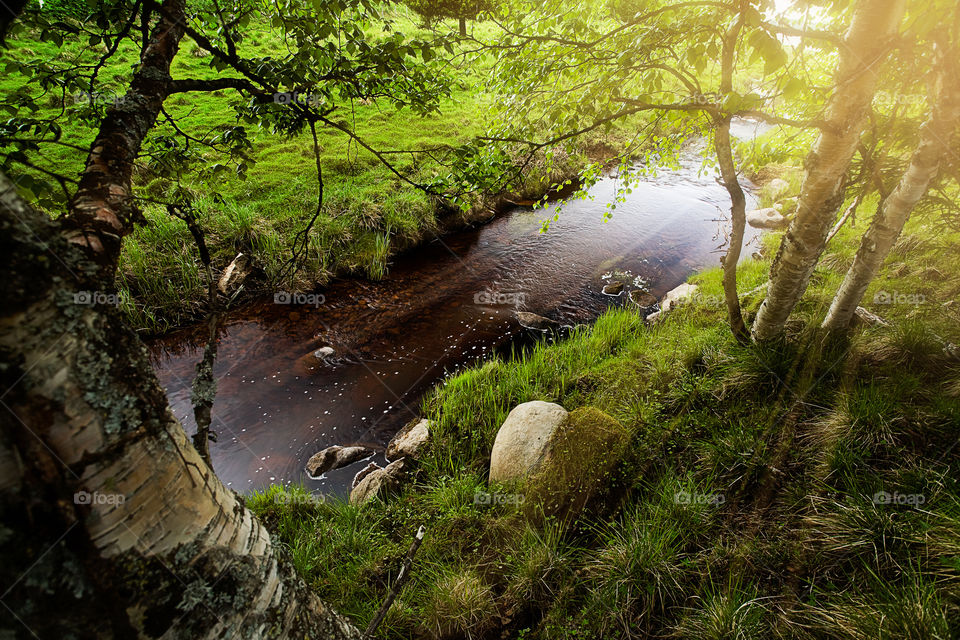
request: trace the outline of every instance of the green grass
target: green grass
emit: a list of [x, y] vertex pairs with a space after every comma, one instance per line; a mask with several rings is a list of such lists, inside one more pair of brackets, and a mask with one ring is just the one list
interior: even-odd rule
[[[874, 304], [869, 293], [864, 305], [892, 323], [887, 327], [858, 327], [847, 342], [823, 343], [817, 327], [843, 274], [836, 264], [821, 265], [789, 327], [789, 339], [770, 347], [738, 346], [725, 327], [718, 270], [695, 275], [702, 295], [649, 328], [632, 310], [611, 311], [561, 342], [483, 363], [446, 380], [423, 400], [422, 413], [435, 422], [434, 440], [414, 481], [394, 497], [359, 507], [339, 503], [281, 517], [254, 504], [285, 545], [322, 545], [315, 565], [293, 557], [324, 598], [363, 626], [386, 591], [416, 527], [424, 523], [429, 533], [410, 580], [379, 637], [642, 638], [955, 638], [960, 630], [960, 363], [944, 355], [943, 344], [960, 341], [960, 328], [950, 304], [960, 286], [950, 247], [960, 238], [921, 218], [912, 222], [874, 287], [926, 295], [924, 304]], [[617, 418], [631, 433], [632, 443], [593, 506], [574, 522], [528, 520], [518, 507], [474, 505], [472, 493], [483, 490], [493, 437], [512, 406], [535, 399], [557, 402], [569, 410], [592, 405]], [[747, 261], [740, 271], [741, 292], [766, 280], [769, 260]], [[363, 521], [365, 546], [315, 533]], [[840, 233], [828, 250], [848, 255], [864, 222]], [[331, 570], [361, 577], [347, 585], [327, 582]], [[931, 267], [946, 275], [938, 281], [918, 275]], [[745, 302], [748, 318], [761, 302], [755, 295]], [[343, 558], [348, 568], [329, 566], [333, 558]], [[700, 502], [678, 496], [714, 496]]]
[[[334, 129], [318, 129], [325, 201], [311, 236], [302, 270], [285, 287], [312, 289], [338, 275], [357, 274], [377, 280], [386, 276], [392, 256], [449, 228], [475, 220], [480, 209], [451, 222], [432, 198], [399, 179], [367, 151]], [[317, 182], [312, 140], [308, 133], [289, 139], [255, 127], [247, 127], [255, 163], [244, 181], [229, 171], [215, 180], [201, 179], [197, 170], [226, 159], [205, 151], [205, 160], [184, 175], [180, 189], [191, 198], [209, 240], [215, 271], [225, 268], [239, 251], [253, 255], [266, 277], [246, 292], [250, 294], [265, 290], [289, 257], [293, 239], [317, 209]], [[183, 222], [170, 218], [163, 207], [146, 202], [143, 207], [147, 222], [125, 242], [116, 284], [130, 300], [123, 308], [133, 327], [155, 334], [201, 318], [205, 308], [205, 288], [196, 248]], [[439, 112], [422, 117], [386, 104], [354, 102], [334, 113], [376, 150], [413, 149], [462, 144], [484, 131], [490, 116], [490, 101], [483, 84], [490, 71], [483, 63], [458, 72], [452, 98], [443, 101]], [[240, 98], [230, 91], [173, 95], [164, 105], [182, 129], [201, 136], [237, 124], [232, 103]], [[32, 117], [57, 117], [65, 142], [87, 149], [95, 134], [94, 121], [82, 118], [86, 105], [76, 97], [50, 94], [40, 100], [46, 106]], [[69, 41], [62, 47], [20, 35], [3, 54], [19, 60], [89, 58], [101, 55], [102, 45], [88, 47]], [[554, 179], [572, 178], [586, 161], [585, 151], [568, 157], [547, 177], [542, 160], [532, 163], [522, 192], [539, 197]], [[123, 95], [136, 53], [126, 42], [99, 74], [102, 95]], [[161, 202], [174, 198], [170, 182], [159, 177], [149, 158], [139, 160], [134, 185], [138, 195]], [[218, 75], [197, 47], [186, 40], [172, 67], [172, 77], [214, 78]], [[51, 144], [38, 163], [68, 177], [76, 176], [83, 166], [85, 152]], [[425, 156], [390, 155], [397, 168], [416, 181], [428, 181], [446, 170]], [[279, 35], [268, 27], [253, 25], [254, 34], [244, 42], [244, 52], [251, 56], [274, 54], [283, 47]], [[419, 21], [402, 5], [388, 7], [395, 28], [412, 35], [420, 31]], [[0, 91], [39, 93], [35, 82], [11, 72], [0, 79]], [[174, 135], [174, 129], [161, 119], [151, 135]], [[631, 124], [625, 123], [607, 136], [606, 141], [628, 135]], [[583, 151], [598, 143], [597, 137], [582, 141]], [[490, 24], [478, 23], [473, 28], [489, 31]], [[370, 26], [371, 37], [378, 37], [377, 26]]]

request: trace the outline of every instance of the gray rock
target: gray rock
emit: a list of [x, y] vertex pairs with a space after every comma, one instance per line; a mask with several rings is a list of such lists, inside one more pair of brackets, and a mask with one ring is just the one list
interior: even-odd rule
[[[683, 283], [666, 293], [660, 302], [661, 311], [666, 312], [671, 310], [679, 304], [695, 295], [699, 287], [696, 285], [688, 283]], [[646, 318], [649, 320], [649, 316]]]
[[362, 446], [345, 447], [338, 445], [334, 445], [314, 454], [307, 462], [305, 468], [309, 475], [317, 477], [329, 471], [343, 467], [375, 454], [373, 450]]
[[871, 312], [860, 306], [855, 309], [855, 317], [858, 321], [870, 326], [890, 326], [888, 322], [878, 315]]
[[603, 287], [602, 292], [607, 295], [616, 296], [620, 295], [624, 288], [624, 284], [620, 281], [612, 281]]
[[417, 421], [413, 421], [408, 424], [389, 441], [386, 450], [386, 458], [391, 461], [403, 458], [416, 459], [423, 446], [429, 441], [431, 422], [425, 418]]
[[239, 253], [227, 267], [223, 272], [218, 282], [218, 290], [224, 295], [229, 296], [238, 290], [244, 283], [254, 269], [254, 264], [251, 257], [243, 253]]
[[406, 459], [400, 459], [391, 463], [384, 468], [373, 469], [361, 478], [351, 491], [349, 500], [350, 504], [362, 504], [376, 498], [383, 498], [388, 494], [398, 488], [406, 476]]
[[750, 226], [760, 229], [773, 230], [778, 230], [786, 228], [790, 222], [787, 218], [774, 208], [754, 209], [747, 213], [747, 221]]
[[328, 346], [324, 346], [315, 350], [312, 354], [319, 360], [324, 360], [334, 355], [335, 351], [332, 347]]
[[512, 410], [499, 430], [492, 448], [489, 478], [491, 482], [507, 482], [521, 479], [536, 471], [543, 460], [551, 438], [560, 426], [565, 423], [568, 413], [561, 405], [540, 401], [531, 401], [519, 405]]
[[356, 488], [360, 481], [370, 473], [374, 471], [382, 468], [375, 462], [370, 462], [367, 466], [355, 474], [351, 484], [351, 489]]
[[523, 311], [516, 311], [516, 318], [523, 327], [536, 330], [546, 331], [557, 326], [558, 322], [534, 313]]

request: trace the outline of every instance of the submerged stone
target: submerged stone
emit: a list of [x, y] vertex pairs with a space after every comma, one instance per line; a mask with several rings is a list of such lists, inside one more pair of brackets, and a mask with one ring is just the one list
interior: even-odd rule
[[557, 326], [558, 322], [534, 313], [522, 311], [516, 311], [516, 317], [521, 326], [529, 329], [545, 331]]
[[620, 295], [623, 292], [624, 286], [623, 282], [619, 281], [612, 281], [603, 287], [602, 292], [607, 295], [616, 296]]

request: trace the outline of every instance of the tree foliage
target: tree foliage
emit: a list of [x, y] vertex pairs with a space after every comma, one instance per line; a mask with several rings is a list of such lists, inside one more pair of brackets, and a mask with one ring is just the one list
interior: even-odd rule
[[[257, 161], [250, 142], [251, 128], [267, 128], [287, 136], [300, 135], [312, 125], [337, 129], [365, 144], [347, 122], [352, 105], [361, 100], [424, 114], [435, 111], [452, 86], [437, 59], [440, 53], [453, 51], [449, 37], [416, 38], [401, 34], [381, 11], [382, 4], [364, 0], [315, 1], [205, 0], [187, 4], [184, 13], [185, 33], [178, 56], [192, 49], [207, 57], [210, 72], [200, 77], [179, 77], [175, 71], [166, 86], [166, 99], [177, 95], [188, 102], [192, 93], [230, 92], [221, 99], [226, 121], [232, 111], [234, 122], [210, 131], [194, 128], [188, 118], [177, 118], [166, 109], [144, 139], [136, 159], [139, 170], [170, 181], [190, 173], [211, 179], [228, 170], [242, 176]], [[127, 95], [130, 71], [142, 56], [151, 29], [163, 15], [166, 6], [140, 0], [98, 0], [93, 3], [61, 2], [51, 11], [31, 3], [13, 26], [10, 36], [33, 35], [52, 46], [54, 55], [43, 56], [29, 50], [7, 51], [3, 62], [5, 72], [23, 78], [19, 89], [0, 97], [0, 109], [10, 116], [0, 124], [0, 168], [14, 178], [24, 194], [50, 209], [60, 207], [72, 197], [75, 186], [73, 171], [47, 159], [44, 150], [54, 146], [68, 146], [82, 153], [92, 141], [71, 139], [64, 131], [74, 123], [97, 129], [112, 113], [139, 108]], [[258, 54], [247, 44], [253, 24], [280, 37], [284, 47], [268, 55]], [[60, 111], [51, 117], [40, 116], [41, 106], [60, 104]], [[77, 53], [63, 44], [81, 39], [88, 44]]]
[[405, 4], [418, 14], [428, 25], [437, 20], [446, 19], [456, 19], [460, 21], [461, 27], [461, 35], [466, 35], [464, 28], [465, 20], [478, 18], [482, 13], [493, 10], [497, 4], [489, 0], [405, 0]]

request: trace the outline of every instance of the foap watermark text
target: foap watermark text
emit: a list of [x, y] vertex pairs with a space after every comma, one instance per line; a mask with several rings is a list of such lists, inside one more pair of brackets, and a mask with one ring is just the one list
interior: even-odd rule
[[290, 292], [282, 291], [274, 293], [274, 304], [293, 305], [307, 305], [317, 307], [325, 303], [325, 296], [322, 294], [308, 294], [296, 292]]

